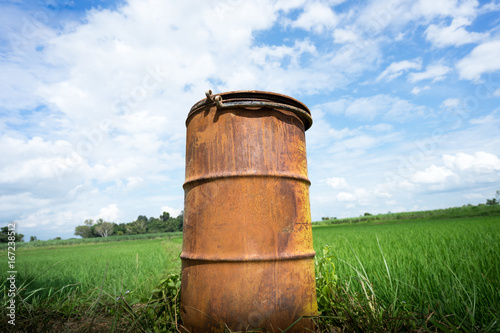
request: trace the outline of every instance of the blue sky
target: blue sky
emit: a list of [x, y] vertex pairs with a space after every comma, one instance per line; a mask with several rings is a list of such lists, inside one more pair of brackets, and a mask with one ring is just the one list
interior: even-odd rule
[[0, 1], [0, 225], [17, 220], [19, 232], [42, 239], [73, 236], [74, 228], [88, 218], [118, 222], [132, 222], [139, 215], [158, 216], [165, 210], [176, 216], [183, 208], [185, 119], [191, 106], [204, 97], [204, 91], [261, 90], [287, 94], [307, 104], [315, 122], [306, 135], [313, 221], [325, 216], [346, 217], [391, 212], [432, 209], [483, 203], [500, 188], [500, 2], [467, 0], [291, 1], [157, 1], [151, 0], [97, 1]]

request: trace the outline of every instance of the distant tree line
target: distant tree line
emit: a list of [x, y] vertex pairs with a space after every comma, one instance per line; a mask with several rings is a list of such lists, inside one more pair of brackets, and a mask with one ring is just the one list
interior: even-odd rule
[[167, 232], [182, 231], [183, 227], [183, 212], [178, 216], [174, 218], [167, 212], [163, 212], [163, 214], [158, 218], [143, 216], [145, 215], [139, 215], [135, 221], [127, 223], [122, 223], [118, 224], [113, 222], [108, 222], [98, 218], [97, 222], [91, 219], [84, 220], [84, 225], [80, 225], [75, 228], [75, 235], [83, 238], [102, 237], [108, 237], [114, 235], [129, 235]]
[[494, 205], [498, 205], [500, 204], [499, 199], [500, 201], [500, 190], [498, 191], [496, 191], [496, 197], [491, 199], [487, 199], [486, 201], [486, 205], [492, 206]]
[[[7, 243], [11, 240], [8, 239], [11, 234], [9, 231], [8, 225], [0, 229], [0, 243]], [[24, 242], [24, 235], [19, 233], [16, 233], [14, 234], [15, 238], [15, 242]]]
[[[497, 192], [496, 190], [495, 198], [489, 199], [486, 200], [486, 204], [478, 204], [478, 206], [493, 206], [500, 205], [500, 190], [498, 190]], [[324, 221], [328, 221], [337, 220], [337, 217], [322, 217], [321, 220]], [[365, 212], [363, 216], [367, 217], [372, 215], [371, 213]], [[474, 205], [469, 204], [468, 205], [464, 205], [464, 206], [471, 207]], [[390, 210], [387, 214], [391, 214]], [[362, 215], [359, 216], [362, 217]], [[344, 220], [346, 219], [341, 219]]]

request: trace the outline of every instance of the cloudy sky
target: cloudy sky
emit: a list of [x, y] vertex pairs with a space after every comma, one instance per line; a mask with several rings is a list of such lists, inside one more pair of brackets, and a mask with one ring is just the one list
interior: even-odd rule
[[185, 118], [191, 106], [204, 97], [204, 91], [263, 90], [290, 95], [309, 106], [315, 123], [306, 134], [313, 221], [325, 216], [348, 217], [362, 214], [431, 209], [482, 203], [500, 188], [500, 2], [467, 0], [382, 0], [371, 1], [233, 0], [209, 1], [131, 0], [125, 1], [3, 0], [0, 6], [0, 225], [17, 220], [19, 233], [40, 238], [73, 237], [74, 228], [88, 218], [120, 222], [132, 222], [139, 215], [158, 216], [165, 210], [176, 216], [183, 208], [183, 191], [185, 148]]

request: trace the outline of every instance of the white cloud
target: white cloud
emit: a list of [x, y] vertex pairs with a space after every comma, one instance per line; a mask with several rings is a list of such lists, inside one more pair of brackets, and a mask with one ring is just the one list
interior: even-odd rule
[[340, 28], [334, 30], [333, 34], [334, 42], [339, 44], [348, 43], [358, 42], [361, 38], [352, 30]]
[[163, 212], [167, 212], [171, 215], [170, 216], [175, 218], [175, 217], [179, 216], [182, 210], [180, 209], [175, 208], [168, 206], [162, 206], [160, 216]]
[[[36, 197], [45, 198], [52, 195], [61, 195], [76, 185], [77, 178], [84, 174], [88, 166], [87, 162], [68, 141], [62, 140], [49, 141], [37, 136], [24, 140], [7, 135], [4, 135], [0, 141], [0, 154], [11, 163], [0, 165], [0, 184], [3, 189], [8, 189], [9, 194], [20, 192], [28, 192], [34, 194]], [[0, 189], [0, 193], [4, 192]]]
[[480, 41], [488, 37], [489, 33], [484, 33], [470, 32], [465, 30], [464, 27], [469, 26], [472, 22], [465, 18], [454, 18], [449, 26], [445, 27], [441, 25], [431, 25], [426, 29], [425, 33], [427, 40], [431, 41], [434, 46], [442, 48], [449, 46], [459, 46]]
[[422, 16], [429, 20], [435, 17], [442, 17], [446, 16], [471, 18], [476, 17], [479, 3], [477, 0], [429, 0], [420, 0], [413, 3], [412, 14]]
[[357, 136], [343, 140], [341, 144], [344, 149], [351, 150], [366, 150], [371, 148], [381, 143], [381, 139], [380, 138], [369, 135], [362, 134]]
[[439, 64], [435, 64], [433, 65], [429, 65], [424, 72], [412, 73], [408, 74], [408, 80], [413, 83], [424, 80], [432, 79], [432, 82], [440, 81], [444, 79], [446, 74], [450, 72], [451, 68], [447, 66]]
[[345, 178], [341, 177], [331, 177], [326, 179], [326, 183], [330, 186], [335, 189], [345, 189], [349, 187], [349, 186]]
[[22, 217], [19, 221], [19, 225], [21, 233], [35, 233], [40, 236], [40, 231], [35, 229], [42, 227], [45, 234], [49, 233], [55, 236], [62, 235], [73, 235], [75, 227], [83, 222], [88, 216], [86, 211], [66, 210], [56, 210], [45, 208], [43, 208], [33, 213]]
[[5, 183], [11, 183], [30, 182], [34, 180], [51, 179], [55, 179], [60, 175], [61, 169], [57, 165], [64, 165], [65, 161], [60, 158], [32, 158], [22, 162], [9, 165], [4, 167], [0, 172], [0, 182]]
[[113, 203], [101, 208], [98, 213], [94, 220], [101, 218], [105, 221], [110, 222], [118, 222], [122, 214], [120, 210], [117, 205]]
[[489, 12], [496, 11], [500, 11], [500, 3], [495, 3], [491, 2], [481, 6], [479, 10], [479, 14], [487, 13]]
[[[472, 155], [464, 153], [459, 153], [455, 155], [444, 155], [443, 158], [444, 165], [448, 167], [448, 168], [457, 169], [461, 172], [467, 172], [471, 171], [473, 172], [491, 174], [500, 171], [500, 160], [497, 156], [490, 153], [484, 152], [477, 152]], [[497, 178], [500, 176], [498, 173], [495, 178]]]
[[462, 1], [452, 0], [430, 0], [408, 1], [381, 0], [368, 2], [363, 8], [358, 15], [357, 23], [367, 34], [378, 34], [384, 30], [388, 30], [394, 28], [392, 32], [396, 32], [396, 36], [399, 36], [401, 28], [410, 22], [415, 22], [423, 25], [435, 19], [441, 19], [447, 17], [473, 19], [478, 15], [478, 0], [466, 0]]
[[459, 187], [475, 187], [479, 183], [495, 183], [500, 181], [500, 160], [496, 155], [489, 153], [480, 151], [473, 154], [459, 153], [452, 155], [446, 154], [442, 156], [442, 165], [433, 164], [423, 170], [414, 172], [409, 179], [414, 184], [428, 186], [432, 190], [440, 190], [451, 189]]
[[415, 188], [415, 184], [414, 184], [409, 181], [405, 179], [396, 184], [399, 188], [400, 188], [407, 191], [413, 191]]
[[[0, 195], [0, 210], [4, 219], [11, 221], [12, 220], [17, 220], [19, 217], [19, 212], [23, 212], [25, 214], [31, 210], [43, 208], [49, 206], [54, 203], [52, 199], [46, 198], [34, 197], [32, 193], [26, 192], [20, 192], [18, 193], [8, 193]], [[9, 189], [4, 184], [4, 189]]]
[[479, 125], [486, 125], [493, 126], [496, 124], [500, 123], [500, 119], [497, 118], [495, 114], [497, 113], [495, 111], [494, 113], [486, 115], [486, 116], [474, 118], [470, 119], [470, 124]]
[[328, 130], [328, 136], [334, 139], [339, 140], [352, 136], [358, 133], [358, 131], [356, 130], [352, 130], [348, 128], [344, 128], [340, 130], [337, 130], [332, 128]]
[[394, 128], [393, 125], [389, 124], [381, 123], [382, 124], [378, 124], [370, 126], [368, 128], [373, 131], [381, 133], [384, 132], [389, 132], [393, 131]]
[[164, 116], [153, 114], [146, 110], [126, 114], [118, 120], [121, 122], [119, 123], [120, 128], [130, 134], [143, 133], [159, 133], [163, 132], [167, 125], [169, 121]]
[[418, 115], [424, 115], [426, 112], [426, 108], [411, 103], [405, 100], [395, 97], [383, 94], [373, 96], [357, 98], [358, 99], [341, 99], [335, 102], [328, 104], [333, 113], [345, 114], [347, 116], [363, 120], [372, 120], [379, 116], [382, 116], [392, 121], [403, 122]]
[[289, 68], [297, 68], [300, 64], [300, 58], [305, 54], [317, 55], [317, 51], [314, 44], [306, 40], [304, 41], [295, 41], [294, 46], [287, 46], [283, 45], [279, 46], [262, 46], [253, 48], [251, 55], [253, 61], [260, 66], [274, 66], [279, 68], [283, 59], [288, 57], [290, 60]]
[[456, 0], [438, 0], [434, 1], [428, 0], [421, 0], [415, 2], [414, 7], [414, 11], [421, 15], [430, 17], [437, 16], [452, 15], [456, 5]]
[[296, 28], [300, 28], [317, 33], [322, 33], [326, 29], [330, 29], [334, 27], [339, 23], [339, 19], [333, 10], [326, 4], [318, 2], [311, 2], [306, 4], [304, 10], [295, 21], [291, 22], [291, 26]]
[[[341, 152], [358, 154], [371, 148], [387, 144], [398, 140], [399, 133], [395, 131], [391, 124], [383, 123], [364, 125], [354, 128], [345, 127], [340, 129], [337, 129], [325, 120], [325, 111], [333, 114], [337, 111], [344, 112], [344, 110], [336, 110], [335, 103], [324, 103], [326, 104], [317, 105], [312, 108], [312, 112], [315, 116], [314, 121], [314, 129], [307, 132], [307, 139], [308, 147], [314, 152], [320, 152], [323, 157], [325, 152], [332, 153], [337, 153]], [[324, 176], [322, 182], [328, 177]]]
[[396, 41], [400, 41], [404, 40], [405, 36], [405, 34], [404, 33], [400, 33], [393, 39]]
[[126, 191], [130, 191], [136, 189], [141, 186], [144, 182], [144, 179], [141, 177], [127, 177], [127, 181], [125, 189]]
[[414, 87], [411, 91], [411, 92], [413, 95], [417, 95], [421, 93], [422, 91], [429, 90], [430, 88], [430, 86], [425, 86], [423, 87]]
[[391, 103], [391, 98], [385, 95], [378, 95], [373, 97], [365, 97], [356, 99], [351, 102], [347, 105], [345, 109], [345, 113], [347, 116], [360, 118], [372, 120], [379, 115], [383, 111], [387, 110], [387, 106]]
[[421, 60], [418, 59], [414, 61], [403, 60], [405, 61], [395, 62], [392, 63], [377, 77], [376, 82], [377, 82], [383, 79], [390, 81], [399, 76], [403, 74], [403, 72], [413, 69], [420, 70], [422, 65]]
[[339, 201], [343, 202], [350, 201], [354, 201], [356, 200], [356, 196], [352, 193], [346, 192], [340, 192], [336, 195], [336, 199]]
[[388, 0], [383, 0], [381, 1], [372, 1], [367, 3], [358, 15], [357, 22], [361, 29], [367, 33], [376, 34], [387, 28], [388, 26], [401, 24], [409, 19], [402, 14], [408, 11], [408, 7], [407, 4]]
[[495, 90], [493, 94], [493, 96], [498, 97], [500, 97], [500, 88], [499, 88]]
[[465, 194], [464, 197], [468, 199], [485, 199], [485, 196], [481, 194], [475, 193], [471, 193], [469, 194]]
[[477, 82], [482, 74], [494, 72], [500, 70], [500, 58], [498, 55], [500, 48], [500, 40], [496, 40], [492, 41], [486, 42], [474, 48], [471, 53], [459, 61], [456, 66], [459, 72], [460, 78]]
[[411, 181], [418, 184], [439, 184], [444, 183], [451, 177], [456, 175], [453, 172], [443, 167], [433, 165], [422, 171], [418, 171], [412, 176]]
[[455, 108], [459, 106], [461, 104], [460, 99], [454, 98], [449, 98], [443, 101], [441, 106], [447, 108]]
[[351, 207], [362, 206], [366, 206], [373, 205], [373, 203], [380, 199], [384, 200], [388, 199], [393, 196], [385, 190], [378, 187], [377, 188], [370, 190], [360, 187], [354, 189], [350, 191], [341, 191], [335, 195], [335, 199], [340, 202], [352, 202], [353, 206]]

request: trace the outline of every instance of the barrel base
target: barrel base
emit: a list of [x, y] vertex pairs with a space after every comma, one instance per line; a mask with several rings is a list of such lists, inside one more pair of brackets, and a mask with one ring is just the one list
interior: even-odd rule
[[279, 332], [288, 328], [293, 325], [287, 332], [302, 332], [313, 329], [313, 321], [309, 318], [303, 318], [294, 324], [297, 319], [303, 316], [317, 316], [316, 292], [315, 288], [314, 263], [312, 257], [307, 259], [263, 261], [231, 262], [216, 262], [183, 259], [182, 269], [181, 312], [184, 325], [190, 332], [223, 332], [225, 328], [236, 331], [259, 330], [273, 332]]

